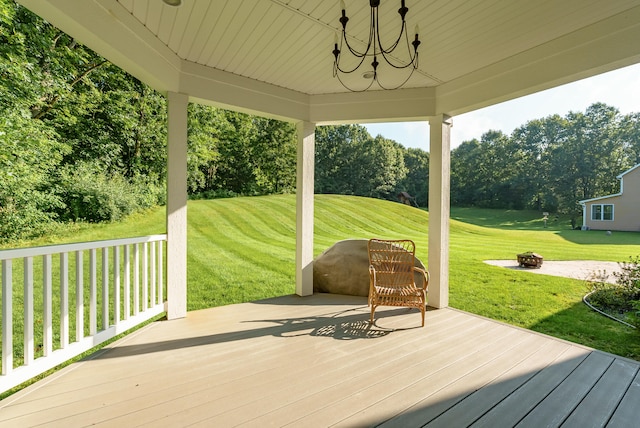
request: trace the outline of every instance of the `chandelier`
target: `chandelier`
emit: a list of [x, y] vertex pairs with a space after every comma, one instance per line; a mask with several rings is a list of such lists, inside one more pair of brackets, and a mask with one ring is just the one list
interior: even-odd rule
[[[340, 4], [342, 16], [339, 20], [342, 26], [340, 42], [335, 34], [333, 53], [334, 57], [333, 74], [346, 89], [354, 92], [367, 91], [375, 82], [383, 89], [398, 89], [404, 85], [418, 67], [418, 47], [421, 43], [418, 37], [419, 29], [417, 24], [415, 28], [415, 38], [410, 43], [405, 17], [409, 9], [405, 5], [405, 0], [401, 0], [401, 6], [398, 11], [402, 21], [400, 32], [394, 43], [387, 47], [383, 47], [379, 32], [379, 10], [380, 0], [370, 0], [370, 27], [367, 45], [364, 51], [357, 50], [350, 44], [346, 32], [346, 27], [349, 20], [346, 13], [344, 0], [340, 0]], [[383, 85], [378, 75], [379, 58], [383, 59], [388, 65], [395, 69], [412, 69], [406, 79], [399, 84], [392, 86]], [[367, 86], [363, 89], [353, 89], [346, 84], [341, 76], [357, 72], [367, 59], [372, 59], [371, 68], [363, 72], [362, 78], [370, 80]], [[392, 54], [400, 44], [403, 34], [406, 41], [406, 46], [408, 54], [408, 60], [399, 60]], [[346, 66], [341, 65], [341, 54], [344, 45], [355, 59], [351, 61], [357, 65]]]

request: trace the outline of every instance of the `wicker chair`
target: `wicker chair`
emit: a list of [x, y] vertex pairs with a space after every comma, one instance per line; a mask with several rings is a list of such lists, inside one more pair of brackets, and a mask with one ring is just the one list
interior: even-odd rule
[[[426, 295], [429, 279], [429, 273], [415, 266], [415, 243], [410, 240], [389, 240], [371, 239], [368, 243], [369, 266], [370, 279], [369, 302], [371, 309], [371, 323], [373, 323], [375, 310], [379, 306], [398, 306], [420, 309], [422, 317], [422, 327], [425, 323]], [[422, 279], [422, 287], [416, 285], [416, 275]]]

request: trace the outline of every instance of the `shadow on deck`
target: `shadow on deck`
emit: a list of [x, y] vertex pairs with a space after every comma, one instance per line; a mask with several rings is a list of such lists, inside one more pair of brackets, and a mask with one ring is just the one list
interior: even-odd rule
[[561, 426], [633, 426], [640, 416], [640, 386], [639, 363], [451, 309], [427, 311], [426, 327], [421, 329], [419, 312], [393, 308], [379, 308], [375, 325], [369, 325], [366, 298], [320, 294], [304, 298], [289, 296], [192, 312], [184, 319], [153, 323], [85, 359], [0, 402], [0, 426], [82, 426], [94, 424], [108, 426], [378, 426]]

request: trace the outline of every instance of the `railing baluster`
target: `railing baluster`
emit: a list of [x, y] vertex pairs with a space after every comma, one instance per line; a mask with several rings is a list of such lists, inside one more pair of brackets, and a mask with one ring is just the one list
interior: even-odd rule
[[125, 245], [124, 248], [124, 305], [124, 320], [129, 319], [131, 307], [130, 306], [130, 297], [131, 299], [130, 290], [131, 283], [130, 278], [131, 271], [130, 256], [130, 245]]
[[133, 312], [136, 316], [139, 312], [140, 304], [140, 277], [139, 273], [140, 267], [139, 244], [135, 244], [134, 247], [134, 312]]
[[97, 259], [96, 248], [90, 250], [90, 335], [92, 336], [96, 334], [97, 330]]
[[113, 271], [114, 278], [113, 295], [113, 310], [114, 324], [118, 325], [120, 321], [120, 255], [119, 246], [114, 246]]
[[68, 253], [65, 252], [60, 254], [60, 345], [63, 350], [69, 345], [69, 292], [68, 269]]
[[13, 295], [12, 266], [12, 260], [3, 260], [2, 263], [2, 375], [7, 375], [12, 372], [13, 368], [13, 310], [12, 305]]
[[53, 351], [53, 334], [52, 311], [52, 254], [47, 254], [43, 256], [43, 353], [45, 357], [51, 355]]
[[146, 310], [149, 307], [148, 302], [148, 290], [149, 286], [148, 271], [148, 243], [143, 243], [142, 268], [142, 311]]
[[81, 341], [84, 337], [84, 303], [83, 258], [83, 251], [77, 250], [76, 253], [76, 341]]
[[163, 296], [163, 288], [164, 284], [163, 280], [164, 276], [163, 269], [163, 256], [164, 248], [163, 241], [159, 241], [158, 262], [158, 278], [159, 282], [158, 289], [158, 299], [157, 303], [159, 304], [164, 301]]
[[102, 251], [102, 330], [107, 329], [109, 325], [109, 292], [108, 285], [109, 281], [108, 254], [108, 248], [103, 246]]
[[151, 277], [150, 294], [150, 301], [152, 306], [156, 304], [156, 242], [152, 242], [150, 245], [150, 273]]
[[28, 365], [32, 363], [34, 359], [34, 290], [33, 267], [33, 257], [24, 257], [24, 300], [23, 304], [24, 320], [24, 341], [23, 345], [24, 351], [24, 364]]

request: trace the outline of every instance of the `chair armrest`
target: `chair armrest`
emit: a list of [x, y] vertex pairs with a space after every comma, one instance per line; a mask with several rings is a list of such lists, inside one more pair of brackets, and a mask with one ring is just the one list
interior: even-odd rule
[[430, 276], [428, 271], [424, 269], [418, 267], [414, 267], [413, 269], [415, 273], [416, 272], [421, 273], [424, 277], [424, 285], [423, 289], [426, 290], [427, 290], [429, 282]]
[[372, 286], [375, 283], [376, 279], [376, 271], [374, 267], [375, 266], [370, 265], [369, 268], [370, 282]]

